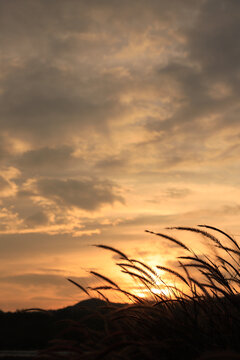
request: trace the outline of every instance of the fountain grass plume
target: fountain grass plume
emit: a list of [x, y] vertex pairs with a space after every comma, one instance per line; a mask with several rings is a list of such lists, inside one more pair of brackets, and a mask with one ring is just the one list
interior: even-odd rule
[[[101, 296], [109, 305], [110, 310], [105, 319], [108, 325], [105, 333], [99, 335], [99, 339], [93, 349], [91, 338], [88, 343], [80, 344], [76, 353], [76, 359], [90, 360], [103, 359], [115, 360], [144, 359], [197, 359], [204, 352], [220, 350], [221, 351], [229, 350], [240, 354], [240, 299], [239, 295], [240, 277], [240, 247], [234, 237], [216, 227], [208, 225], [200, 225], [196, 227], [173, 227], [167, 229], [181, 232], [185, 231], [202, 235], [212, 246], [215, 252], [214, 257], [206, 254], [197, 254], [182, 241], [168, 234], [146, 230], [146, 232], [173, 243], [186, 253], [178, 257], [178, 270], [157, 264], [154, 268], [137, 259], [133, 259], [120, 250], [110, 246], [100, 244], [94, 246], [116, 253], [122, 261], [116, 261], [116, 266], [126, 275], [134, 279], [136, 286], [147, 295], [143, 298], [138, 296], [136, 291], [122, 289], [116, 282], [104, 275], [92, 271], [91, 274], [106, 284], [99, 286], [85, 288], [81, 285], [70, 279], [69, 280], [88, 296]], [[116, 292], [125, 296], [128, 304], [119, 308], [112, 306], [108, 297], [109, 292]], [[170, 284], [166, 279], [166, 275], [171, 275], [173, 279]], [[221, 239], [215, 235], [221, 235]]]

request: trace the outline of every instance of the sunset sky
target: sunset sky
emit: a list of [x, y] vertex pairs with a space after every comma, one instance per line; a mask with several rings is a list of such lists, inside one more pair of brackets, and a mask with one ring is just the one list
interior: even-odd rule
[[[98, 244], [111, 245], [151, 265], [156, 264], [174, 266], [178, 249], [143, 230], [163, 231], [166, 226], [207, 224], [219, 227], [239, 237], [240, 233], [240, 101], [240, 1], [234, 0], [42, 0], [0, 0], [0, 130], [0, 284], [1, 290], [0, 309], [9, 310], [32, 307], [56, 308], [73, 304], [84, 298], [83, 294], [65, 279], [69, 277], [88, 287], [96, 281], [88, 272], [93, 269], [116, 280], [115, 257], [111, 253], [89, 245]], [[194, 236], [189, 241], [193, 247], [201, 247], [201, 238]], [[183, 239], [186, 234], [180, 233], [178, 238]]]

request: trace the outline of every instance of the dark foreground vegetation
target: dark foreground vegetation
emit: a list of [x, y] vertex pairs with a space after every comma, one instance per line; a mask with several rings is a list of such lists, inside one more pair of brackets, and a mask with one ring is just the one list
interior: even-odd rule
[[[113, 252], [118, 255], [120, 260], [117, 264], [123, 272], [134, 278], [137, 283], [147, 291], [148, 296], [143, 299], [134, 294], [122, 289], [112, 280], [96, 272], [92, 272], [104, 285], [86, 289], [70, 280], [90, 297], [97, 292], [105, 301], [100, 306], [98, 316], [93, 319], [90, 313], [87, 324], [86, 319], [74, 317], [65, 323], [56, 339], [44, 353], [50, 359], [82, 359], [86, 360], [105, 359], [138, 359], [146, 360], [157, 359], [161, 360], [186, 359], [240, 359], [240, 299], [239, 295], [240, 275], [240, 246], [233, 237], [216, 228], [208, 226], [200, 226], [196, 228], [179, 227], [174, 229], [200, 234], [211, 244], [214, 256], [196, 253], [184, 243], [168, 234], [151, 233], [170, 242], [183, 250], [183, 255], [178, 258], [179, 270], [172, 269], [161, 266], [157, 266], [163, 273], [171, 275], [175, 280], [175, 285], [168, 285], [160, 276], [156, 270], [137, 260], [130, 258], [119, 250], [103, 245], [98, 245], [99, 247]], [[108, 303], [107, 295], [109, 291], [121, 293], [133, 302], [129, 305], [119, 306]], [[59, 351], [67, 351], [60, 356]], [[162, 292], [163, 286], [166, 291]]]
[[[0, 311], [0, 350], [28, 350], [43, 349], [49, 346], [50, 342], [57, 338], [64, 340], [68, 340], [73, 336], [75, 328], [81, 323], [81, 326], [89, 330], [103, 332], [104, 330], [104, 318], [109, 310], [109, 308], [103, 300], [93, 298], [65, 308], [56, 310], [50, 310], [32, 309], [13, 312], [4, 312]], [[121, 306], [121, 304], [114, 304], [115, 308]]]

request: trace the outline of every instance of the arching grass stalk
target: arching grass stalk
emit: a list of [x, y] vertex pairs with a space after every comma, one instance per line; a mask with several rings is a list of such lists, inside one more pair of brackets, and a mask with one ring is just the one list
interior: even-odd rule
[[[79, 349], [80, 358], [93, 360], [102, 358], [103, 354], [109, 360], [121, 359], [125, 360], [134, 359], [154, 359], [159, 358], [159, 353], [165, 359], [181, 358], [188, 359], [196, 359], [203, 351], [231, 349], [240, 353], [240, 300], [239, 296], [240, 276], [239, 260], [240, 256], [240, 247], [237, 241], [225, 232], [215, 227], [207, 225], [200, 225], [196, 227], [172, 227], [167, 230], [184, 231], [202, 235], [205, 240], [209, 242], [215, 250], [215, 255], [197, 253], [183, 242], [170, 235], [161, 232], [157, 233], [147, 230], [148, 233], [175, 244], [184, 254], [178, 257], [178, 268], [170, 268], [157, 263], [154, 268], [137, 259], [132, 259], [122, 251], [106, 245], [95, 245], [99, 248], [113, 252], [122, 260], [115, 265], [125, 274], [134, 279], [140, 293], [144, 291], [145, 297], [138, 296], [136, 290], [122, 289], [116, 282], [104, 275], [92, 271], [91, 274], [104, 283], [104, 285], [85, 288], [74, 281], [68, 279], [88, 296], [93, 296], [98, 293], [105, 301], [109, 301], [107, 294], [114, 292], [120, 293], [126, 297], [132, 304], [111, 311], [109, 319], [110, 323], [109, 329], [113, 326], [113, 334], [103, 337], [95, 349], [85, 346], [85, 350]], [[171, 284], [167, 280], [168, 276], [172, 277]], [[117, 341], [113, 335], [117, 333]], [[107, 343], [111, 339], [111, 346]], [[216, 233], [222, 238], [216, 237]]]

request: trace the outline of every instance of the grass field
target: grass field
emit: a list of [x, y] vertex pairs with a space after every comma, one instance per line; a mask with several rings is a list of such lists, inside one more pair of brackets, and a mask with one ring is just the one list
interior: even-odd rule
[[[109, 246], [101, 245], [97, 246], [118, 255], [119, 259], [116, 264], [126, 274], [135, 279], [136, 283], [144, 289], [147, 296], [143, 298], [120, 287], [114, 280], [96, 272], [91, 273], [105, 284], [92, 288], [85, 288], [69, 279], [72, 283], [80, 288], [87, 295], [91, 297], [99, 295], [107, 302], [103, 305], [112, 309], [103, 315], [104, 332], [87, 329], [81, 322], [74, 324], [74, 336], [64, 343], [58, 341], [49, 351], [50, 358], [54, 358], [54, 351], [60, 349], [73, 351], [73, 358], [80, 359], [180, 359], [240, 359], [240, 313], [240, 299], [239, 295], [240, 275], [240, 247], [237, 241], [232, 236], [217, 228], [205, 225], [201, 225], [195, 228], [183, 227], [173, 228], [181, 233], [185, 231], [199, 234], [211, 244], [214, 256], [206, 254], [198, 254], [177, 238], [168, 234], [148, 232], [155, 236], [159, 236], [179, 247], [184, 251], [184, 255], [178, 258], [179, 270], [164, 267], [159, 265], [153, 268], [136, 259], [131, 259], [121, 251]], [[121, 307], [116, 307], [108, 301], [108, 292], [121, 292], [131, 304]], [[170, 285], [161, 278], [157, 269], [175, 278], [175, 285]]]

